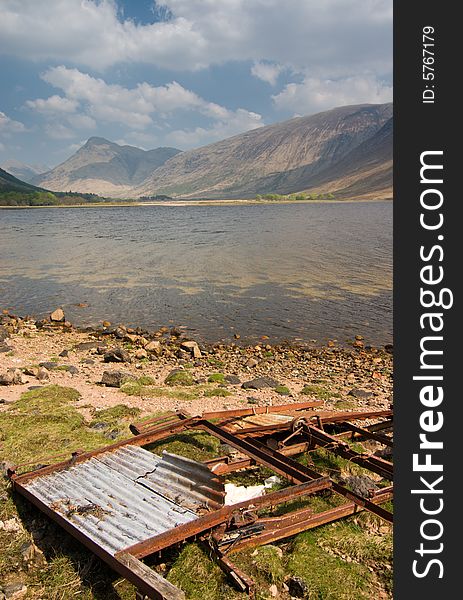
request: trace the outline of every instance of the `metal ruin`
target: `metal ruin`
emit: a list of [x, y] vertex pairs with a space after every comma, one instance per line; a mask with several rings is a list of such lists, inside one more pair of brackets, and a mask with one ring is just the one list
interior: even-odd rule
[[[232, 563], [232, 554], [244, 548], [270, 543], [365, 510], [391, 523], [393, 515], [381, 505], [393, 497], [392, 432], [393, 410], [362, 412], [329, 412], [320, 410], [320, 401], [212, 412], [195, 417], [179, 412], [131, 425], [133, 437], [87, 453], [74, 453], [68, 460], [23, 473], [20, 466], [9, 471], [14, 490], [26, 498], [136, 587], [139, 598], [175, 600], [185, 598], [184, 593], [142, 561], [150, 556], [152, 561], [165, 549], [193, 540], [206, 545], [217, 562], [239, 589], [253, 595], [253, 580]], [[159, 456], [147, 449], [151, 443], [191, 430], [202, 430], [217, 438], [233, 451], [224, 456], [201, 463], [165, 452]], [[375, 474], [382, 485], [361, 492], [321, 474], [295, 457], [322, 448]], [[284, 480], [286, 487], [233, 504], [225, 504], [224, 480], [227, 474], [263, 465]], [[296, 499], [327, 493], [335, 494], [343, 500], [339, 506], [317, 513], [309, 507], [274, 514], [273, 509]], [[375, 449], [370, 452], [356, 452], [350, 440], [370, 441]]]

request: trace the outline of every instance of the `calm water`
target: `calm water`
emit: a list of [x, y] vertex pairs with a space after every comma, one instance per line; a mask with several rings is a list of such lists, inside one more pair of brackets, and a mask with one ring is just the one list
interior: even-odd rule
[[[119, 207], [115, 208], [0, 210], [0, 307], [40, 316], [61, 305], [74, 324], [93, 325], [104, 320], [152, 328], [164, 325], [184, 326], [199, 338], [210, 341], [229, 339], [237, 332], [245, 340], [267, 335], [273, 340], [345, 340], [360, 332], [372, 344], [382, 344], [392, 341], [392, 203], [370, 203], [204, 206], [169, 207], [165, 206]], [[87, 309], [76, 307], [81, 302], [90, 304]]]

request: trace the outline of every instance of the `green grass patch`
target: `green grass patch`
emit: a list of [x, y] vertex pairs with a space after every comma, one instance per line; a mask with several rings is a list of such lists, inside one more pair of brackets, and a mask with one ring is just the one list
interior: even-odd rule
[[88, 450], [108, 444], [108, 440], [102, 433], [90, 430], [82, 414], [73, 406], [74, 402], [80, 398], [79, 392], [73, 388], [52, 385], [24, 393], [8, 410], [0, 413], [0, 459], [15, 463], [27, 462], [35, 460], [40, 462], [48, 457], [77, 450]]
[[286, 386], [282, 385], [279, 385], [274, 388], [275, 392], [276, 392], [281, 395], [290, 395], [291, 393], [290, 389]]
[[129, 381], [121, 386], [120, 390], [124, 393], [130, 396], [135, 396], [151, 398], [158, 398], [165, 397], [179, 400], [188, 401], [194, 400], [200, 397], [203, 389], [201, 386], [194, 386], [188, 390], [163, 387], [160, 386], [142, 385], [137, 381]]
[[219, 456], [220, 440], [202, 431], [187, 431], [170, 437], [166, 440], [161, 440], [150, 445], [149, 449], [159, 455], [165, 450], [178, 455], [198, 461], [203, 461], [209, 459], [214, 458]]
[[214, 389], [209, 389], [204, 391], [204, 397], [227, 397], [233, 395], [232, 392], [229, 391], [223, 388], [212, 388]]
[[340, 397], [339, 393], [331, 391], [325, 387], [320, 385], [305, 385], [301, 391], [300, 394], [311, 396], [321, 400], [328, 400], [332, 398]]
[[189, 371], [185, 370], [181, 370], [171, 373], [166, 379], [164, 384], [171, 386], [191, 386], [195, 384], [194, 379], [192, 375]]
[[226, 382], [224, 373], [215, 373], [208, 376], [208, 382], [211, 383], [220, 383], [224, 384]]

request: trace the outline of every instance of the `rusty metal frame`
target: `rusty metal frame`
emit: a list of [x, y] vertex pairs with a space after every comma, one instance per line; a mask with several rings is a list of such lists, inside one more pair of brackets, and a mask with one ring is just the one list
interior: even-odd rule
[[[392, 426], [392, 410], [348, 413], [320, 412], [307, 412], [307, 408], [314, 408], [320, 402], [308, 402], [279, 406], [206, 413], [202, 416], [191, 416], [185, 413], [172, 413], [132, 426], [133, 437], [90, 452], [73, 454], [70, 459], [19, 476], [13, 469], [9, 474], [15, 489], [108, 564], [112, 568], [135, 585], [141, 595], [156, 599], [177, 600], [184, 598], [183, 593], [143, 563], [141, 559], [188, 540], [196, 539], [208, 545], [217, 563], [244, 590], [252, 595], [253, 581], [230, 561], [228, 554], [242, 549], [283, 539], [325, 523], [337, 520], [365, 509], [392, 523], [392, 514], [380, 505], [392, 497], [392, 486], [379, 490], [369, 498], [358, 495], [339, 483], [292, 459], [293, 455], [321, 447], [391, 481], [393, 472], [392, 463], [371, 454], [355, 452], [341, 439], [346, 436], [369, 439], [388, 447], [392, 446], [392, 439], [379, 432]], [[104, 453], [129, 445], [143, 447], [186, 430], [203, 430], [238, 450], [243, 456], [233, 461], [226, 457], [204, 461], [215, 475], [220, 475], [262, 464], [290, 481], [293, 485], [263, 496], [214, 510], [191, 521], [122, 549], [114, 555], [105, 550], [101, 546], [28, 490], [26, 484], [33, 479], [63, 470]], [[315, 514], [308, 508], [290, 512], [286, 515], [259, 517], [257, 511], [327, 490], [345, 498], [347, 502], [334, 508]], [[282, 424], [237, 428], [236, 423], [240, 418], [268, 412], [291, 414], [295, 419]], [[350, 422], [377, 418], [386, 420], [362, 427]], [[239, 533], [233, 543], [227, 543], [227, 536], [232, 532]], [[327, 433], [325, 426], [330, 430], [341, 428], [341, 433]], [[213, 423], [208, 419], [218, 419], [219, 423]]]

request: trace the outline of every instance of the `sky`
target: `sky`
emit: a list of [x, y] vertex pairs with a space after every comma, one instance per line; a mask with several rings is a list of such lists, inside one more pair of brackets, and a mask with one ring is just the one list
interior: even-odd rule
[[388, 102], [392, 100], [392, 0], [207, 0], [21, 0], [0, 0], [0, 164], [12, 158], [28, 164], [52, 167], [70, 157], [91, 135], [147, 149], [168, 145], [183, 150], [201, 146], [262, 126], [348, 104]]

